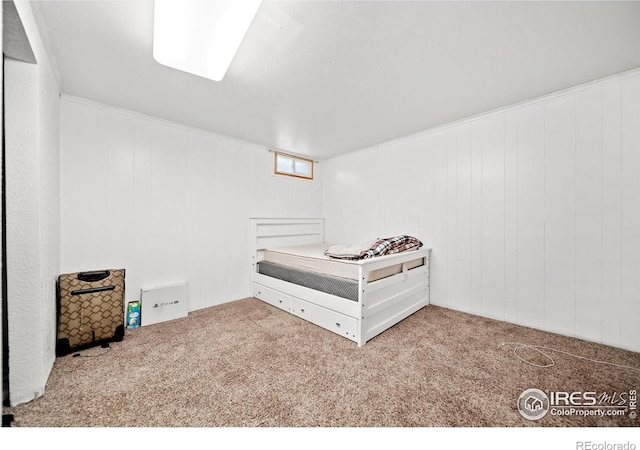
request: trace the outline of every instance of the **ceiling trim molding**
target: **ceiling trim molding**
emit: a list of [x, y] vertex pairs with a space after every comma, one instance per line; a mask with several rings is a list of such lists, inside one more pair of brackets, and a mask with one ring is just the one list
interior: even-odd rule
[[433, 127], [398, 138], [387, 141], [343, 154], [328, 158], [328, 160], [340, 158], [362, 152], [380, 149], [392, 145], [440, 131], [466, 123], [474, 121], [501, 112], [506, 112], [526, 106], [548, 101], [566, 94], [576, 93], [587, 90], [596, 86], [616, 82], [640, 74], [640, 67], [591, 81], [526, 100], [509, 105], [493, 109], [489, 111], [451, 122]]
[[270, 147], [260, 144], [244, 140], [227, 135], [165, 119], [127, 109], [114, 106], [81, 97], [75, 96], [69, 94], [61, 93], [60, 96], [61, 100], [87, 105], [96, 108], [143, 120], [162, 124], [171, 127], [183, 129], [183, 130], [205, 135], [233, 143], [253, 147], [262, 150], [270, 150]]

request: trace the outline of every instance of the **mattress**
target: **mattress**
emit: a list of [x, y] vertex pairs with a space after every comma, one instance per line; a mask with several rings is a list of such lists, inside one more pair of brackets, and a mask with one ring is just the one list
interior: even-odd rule
[[358, 282], [354, 280], [328, 275], [300, 269], [268, 261], [262, 261], [258, 263], [258, 273], [285, 281], [353, 301], [358, 301]]
[[[331, 258], [323, 254], [332, 244], [321, 243], [308, 245], [269, 249], [265, 249], [263, 260], [269, 262], [309, 272], [358, 281], [360, 266], [373, 259], [359, 260], [344, 260]], [[402, 263], [381, 268], [368, 273], [367, 282], [373, 282], [402, 272], [404, 268]], [[424, 265], [424, 257], [419, 257], [403, 264], [408, 270]], [[386, 257], [382, 256], [374, 259], [385, 258]]]

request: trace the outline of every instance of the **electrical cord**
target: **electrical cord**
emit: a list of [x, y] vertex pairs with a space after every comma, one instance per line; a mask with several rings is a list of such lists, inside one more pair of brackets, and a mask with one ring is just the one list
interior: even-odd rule
[[80, 353], [76, 353], [72, 355], [75, 359], [77, 357], [90, 358], [94, 358], [103, 356], [107, 353], [111, 351], [111, 347], [107, 344], [106, 345], [102, 345], [102, 347], [106, 350], [96, 355], [84, 355]]
[[[609, 362], [597, 360], [574, 354], [564, 351], [544, 346], [527, 344], [515, 342], [504, 342], [500, 345], [513, 345], [517, 346], [513, 350], [514, 356], [520, 360], [530, 365], [541, 368], [546, 368], [553, 367], [555, 363], [554, 359], [542, 350], [560, 353], [565, 355], [595, 363], [636, 371], [640, 371], [640, 368], [617, 364]], [[518, 349], [529, 349], [534, 351], [546, 358], [549, 362], [546, 364], [540, 364], [527, 360], [518, 354]]]

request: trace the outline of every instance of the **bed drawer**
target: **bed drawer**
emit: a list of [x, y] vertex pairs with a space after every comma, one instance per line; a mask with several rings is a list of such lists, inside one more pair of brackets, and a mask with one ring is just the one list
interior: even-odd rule
[[347, 316], [325, 308], [319, 307], [313, 312], [313, 322], [317, 325], [341, 335], [352, 339], [356, 337], [357, 329], [357, 321], [355, 318]]
[[313, 322], [313, 319], [315, 310], [319, 308], [318, 306], [300, 299], [292, 297], [291, 302], [291, 313], [308, 321]]
[[293, 297], [291, 301], [291, 312], [296, 315], [319, 326], [344, 336], [351, 338], [355, 338], [357, 327], [357, 321], [356, 319], [303, 300]]
[[254, 297], [258, 298], [274, 306], [289, 312], [291, 311], [291, 306], [292, 298], [288, 295], [264, 286], [254, 283], [253, 286], [253, 293]]

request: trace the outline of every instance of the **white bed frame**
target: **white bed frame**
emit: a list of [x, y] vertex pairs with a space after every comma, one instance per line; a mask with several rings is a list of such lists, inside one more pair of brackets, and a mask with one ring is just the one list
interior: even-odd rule
[[[293, 314], [355, 342], [361, 347], [371, 339], [420, 309], [429, 304], [429, 261], [430, 249], [422, 249], [358, 261], [359, 281], [359, 294], [356, 302], [257, 273], [257, 263], [263, 259], [265, 249], [312, 244], [323, 242], [324, 219], [295, 219], [251, 218], [253, 241], [251, 260], [251, 280], [253, 296], [283, 310]], [[369, 272], [397, 264], [402, 264], [403, 272], [372, 282], [367, 282]], [[405, 263], [424, 257], [424, 265], [408, 270]]]

